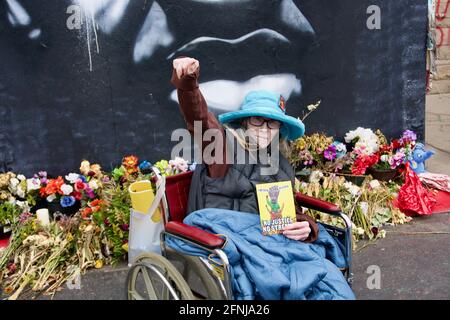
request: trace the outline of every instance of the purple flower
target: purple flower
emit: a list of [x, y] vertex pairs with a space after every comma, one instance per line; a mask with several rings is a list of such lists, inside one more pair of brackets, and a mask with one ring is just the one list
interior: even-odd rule
[[128, 231], [129, 229], [129, 225], [127, 224], [123, 224], [119, 227], [124, 231]]
[[378, 235], [379, 231], [380, 230], [376, 227], [372, 227], [371, 230], [372, 234], [376, 237]]
[[93, 190], [94, 189], [92, 189], [88, 187], [85, 190], [87, 196], [91, 199], [95, 198], [95, 194]]
[[22, 223], [26, 222], [32, 215], [31, 213], [27, 212], [20, 214], [19, 218], [19, 222]]
[[72, 206], [74, 205], [76, 200], [75, 199], [73, 196], [65, 196], [61, 198], [60, 203], [63, 208]]
[[332, 161], [335, 159], [336, 159], [337, 154], [336, 151], [336, 146], [334, 145], [330, 145], [324, 152], [324, 158], [329, 160]]
[[409, 143], [417, 140], [417, 136], [414, 132], [410, 130], [407, 130], [403, 132], [403, 137], [402, 135], [401, 142], [404, 143]]
[[394, 169], [398, 167], [402, 164], [404, 163], [406, 155], [405, 154], [403, 151], [398, 151], [393, 157], [389, 158], [389, 163], [391, 167], [391, 169]]
[[47, 172], [45, 171], [41, 171], [38, 173], [40, 177], [46, 178], [47, 176]]

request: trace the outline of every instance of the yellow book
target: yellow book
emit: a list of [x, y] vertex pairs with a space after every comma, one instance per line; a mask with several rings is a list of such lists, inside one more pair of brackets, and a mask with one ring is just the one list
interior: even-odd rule
[[256, 190], [258, 202], [262, 231], [264, 235], [281, 234], [283, 229], [286, 225], [294, 223], [296, 220], [296, 215], [294, 198], [291, 181], [284, 181], [282, 182], [268, 183], [256, 185]]

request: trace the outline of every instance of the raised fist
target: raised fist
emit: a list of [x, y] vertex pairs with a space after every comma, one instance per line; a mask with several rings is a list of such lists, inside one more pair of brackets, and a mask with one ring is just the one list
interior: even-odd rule
[[179, 79], [186, 75], [193, 74], [194, 74], [197, 69], [198, 67], [199, 69], [199, 61], [193, 58], [185, 57], [183, 58], [178, 58], [174, 60], [173, 61], [173, 67], [176, 71], [176, 73]]

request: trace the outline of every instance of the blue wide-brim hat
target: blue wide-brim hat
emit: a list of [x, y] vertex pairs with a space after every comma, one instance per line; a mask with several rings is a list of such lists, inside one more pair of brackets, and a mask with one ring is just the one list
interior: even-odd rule
[[243, 103], [240, 108], [240, 110], [219, 115], [218, 120], [223, 124], [231, 122], [240, 119], [253, 116], [259, 116], [279, 121], [283, 124], [280, 129], [280, 135], [288, 140], [295, 140], [303, 136], [305, 129], [303, 122], [301, 120], [285, 114], [286, 110], [286, 105], [285, 100], [282, 95], [272, 92], [264, 90], [253, 91], [246, 95]]

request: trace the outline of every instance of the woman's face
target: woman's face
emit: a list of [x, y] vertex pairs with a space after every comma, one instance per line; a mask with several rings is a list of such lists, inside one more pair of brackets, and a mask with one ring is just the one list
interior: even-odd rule
[[268, 147], [274, 138], [278, 135], [281, 124], [279, 121], [262, 117], [250, 117], [245, 120], [245, 125], [249, 136], [258, 147], [264, 149]]

